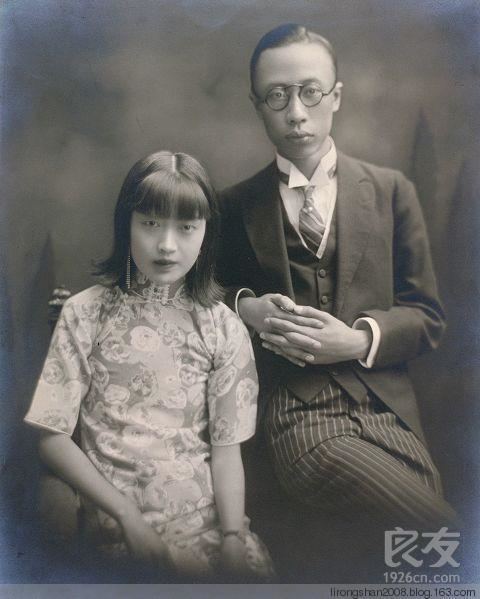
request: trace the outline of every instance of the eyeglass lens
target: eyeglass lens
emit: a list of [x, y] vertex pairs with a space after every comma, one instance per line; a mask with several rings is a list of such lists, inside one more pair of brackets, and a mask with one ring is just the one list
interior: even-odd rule
[[294, 85], [286, 87], [276, 87], [269, 91], [265, 99], [268, 106], [274, 110], [280, 110], [284, 108], [289, 104], [290, 94], [287, 90], [289, 88], [296, 87], [300, 87], [299, 96], [300, 100], [305, 106], [310, 107], [317, 105], [325, 94], [318, 86], [311, 84], [301, 86], [299, 85]]

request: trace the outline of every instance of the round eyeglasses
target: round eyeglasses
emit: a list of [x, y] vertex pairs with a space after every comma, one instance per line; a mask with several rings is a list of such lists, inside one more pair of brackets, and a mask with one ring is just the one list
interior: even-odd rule
[[286, 86], [281, 86], [275, 87], [269, 90], [264, 99], [259, 101], [267, 104], [268, 107], [275, 111], [280, 111], [287, 107], [290, 100], [290, 94], [287, 90], [293, 87], [298, 87], [299, 89], [298, 95], [303, 105], [307, 107], [312, 107], [318, 105], [324, 96], [328, 96], [334, 89], [337, 82], [335, 81], [330, 91], [324, 92], [316, 83], [298, 84], [293, 84]]

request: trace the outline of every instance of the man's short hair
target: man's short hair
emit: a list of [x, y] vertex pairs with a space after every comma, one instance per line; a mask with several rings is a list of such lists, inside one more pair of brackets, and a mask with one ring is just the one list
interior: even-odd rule
[[255, 96], [254, 79], [258, 62], [262, 53], [266, 50], [273, 48], [282, 47], [298, 43], [317, 43], [326, 49], [331, 59], [334, 72], [335, 80], [337, 76], [337, 61], [334, 49], [330, 42], [325, 38], [301, 25], [291, 23], [278, 26], [265, 34], [259, 41], [253, 52], [250, 62], [250, 79], [251, 91]]

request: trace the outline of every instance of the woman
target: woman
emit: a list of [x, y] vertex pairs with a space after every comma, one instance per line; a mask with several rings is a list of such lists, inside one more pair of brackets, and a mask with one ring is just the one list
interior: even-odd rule
[[[217, 226], [215, 195], [203, 166], [185, 153], [157, 152], [134, 164], [125, 180], [116, 205], [114, 247], [111, 257], [99, 265], [99, 274], [106, 276], [110, 283], [94, 286], [67, 300], [60, 317], [26, 422], [41, 428], [40, 455], [47, 465], [81, 493], [85, 502], [87, 534], [97, 547], [111, 556], [129, 556], [142, 563], [175, 569], [177, 573], [202, 579], [226, 574], [230, 579], [269, 579], [273, 571], [268, 552], [249, 528], [244, 512], [244, 476], [239, 444], [255, 434], [257, 382], [252, 350], [246, 329], [236, 315], [220, 302], [220, 291], [213, 278], [213, 260]], [[81, 449], [70, 438], [78, 419], [81, 431]]]

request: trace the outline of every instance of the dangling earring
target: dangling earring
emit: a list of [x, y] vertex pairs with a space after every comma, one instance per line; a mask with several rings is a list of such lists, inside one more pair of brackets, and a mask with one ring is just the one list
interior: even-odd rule
[[129, 247], [126, 269], [126, 273], [125, 282], [127, 290], [129, 290], [131, 286], [131, 258], [130, 249]]

